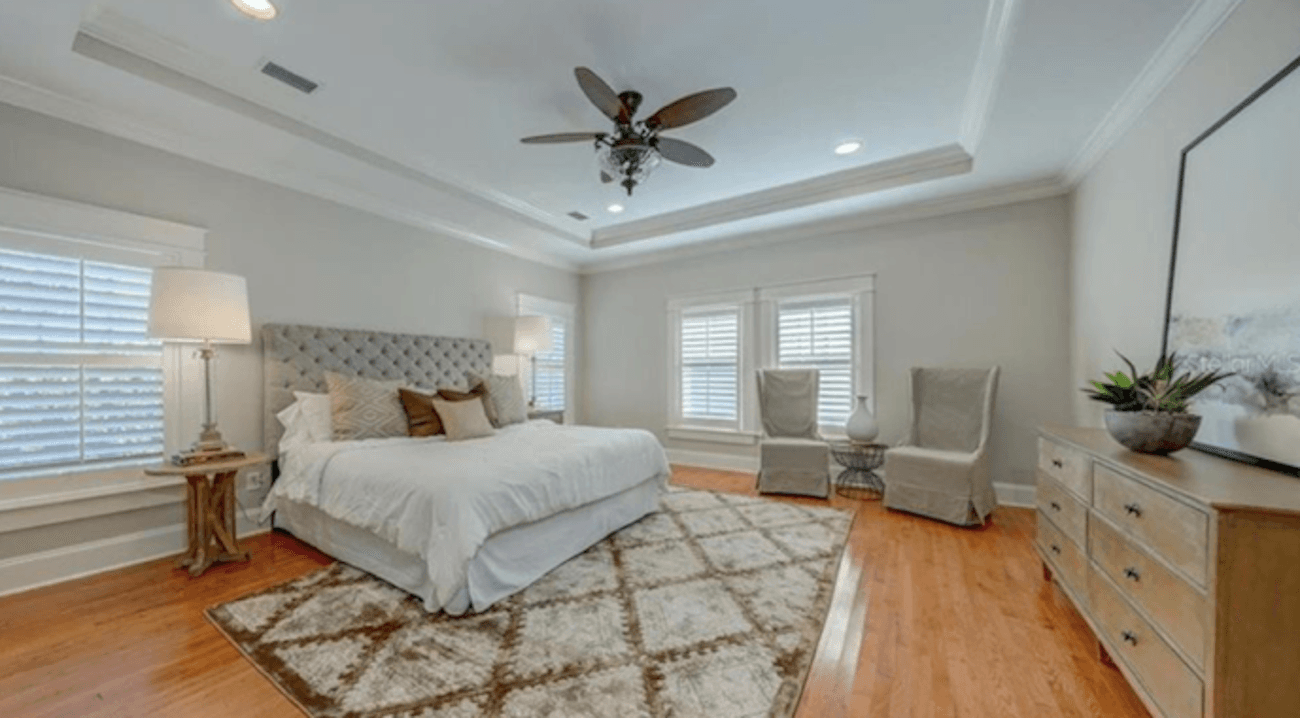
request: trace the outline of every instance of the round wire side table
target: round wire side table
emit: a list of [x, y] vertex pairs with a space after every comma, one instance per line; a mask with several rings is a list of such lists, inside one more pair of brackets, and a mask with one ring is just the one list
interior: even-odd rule
[[882, 444], [869, 444], [846, 441], [830, 442], [830, 451], [833, 459], [845, 468], [834, 481], [837, 493], [842, 496], [862, 500], [873, 500], [883, 497], [884, 485], [882, 478], [874, 471], [883, 465], [887, 446]]

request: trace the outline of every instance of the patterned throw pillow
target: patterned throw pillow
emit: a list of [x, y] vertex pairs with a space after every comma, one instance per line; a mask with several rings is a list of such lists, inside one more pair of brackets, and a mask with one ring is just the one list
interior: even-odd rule
[[331, 404], [331, 421], [334, 441], [339, 441], [406, 436], [408, 431], [406, 415], [398, 394], [398, 390], [404, 383], [400, 381], [379, 381], [327, 372], [325, 376], [328, 387]]
[[490, 375], [481, 377], [471, 372], [467, 377], [471, 384], [480, 384], [486, 387], [488, 395], [486, 401], [491, 407], [490, 417], [497, 428], [526, 421], [528, 409], [519, 376]]
[[440, 398], [433, 398], [432, 403], [442, 422], [448, 441], [453, 441], [490, 436], [495, 432], [486, 414], [484, 401], [447, 401]]

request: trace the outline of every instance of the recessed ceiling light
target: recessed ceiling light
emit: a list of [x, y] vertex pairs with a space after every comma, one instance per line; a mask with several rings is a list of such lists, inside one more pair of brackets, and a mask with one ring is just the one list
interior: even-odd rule
[[622, 204], [615, 203], [610, 205], [606, 208], [608, 212], [617, 214], [623, 212], [625, 208]]
[[834, 152], [838, 155], [847, 155], [855, 153], [862, 149], [863, 145], [863, 142], [856, 140], [849, 140], [841, 143], [835, 147]]
[[241, 12], [246, 15], [261, 20], [269, 20], [275, 18], [278, 13], [276, 7], [268, 0], [231, 0], [232, 4]]

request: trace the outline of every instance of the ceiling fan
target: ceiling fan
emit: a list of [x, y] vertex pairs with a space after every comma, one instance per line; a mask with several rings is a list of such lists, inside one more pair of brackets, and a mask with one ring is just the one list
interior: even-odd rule
[[631, 195], [636, 185], [645, 180], [662, 159], [694, 167], [706, 168], [714, 165], [715, 159], [698, 146], [678, 139], [659, 136], [662, 131], [682, 127], [710, 116], [734, 100], [738, 94], [730, 87], [712, 89], [689, 95], [667, 105], [643, 120], [634, 121], [634, 117], [643, 99], [640, 93], [633, 91], [615, 93], [593, 70], [579, 66], [575, 71], [578, 84], [589, 100], [615, 124], [614, 132], [572, 132], [526, 137], [520, 141], [526, 144], [541, 144], [590, 141], [594, 143], [601, 166], [600, 180], [609, 183], [621, 178], [620, 184]]

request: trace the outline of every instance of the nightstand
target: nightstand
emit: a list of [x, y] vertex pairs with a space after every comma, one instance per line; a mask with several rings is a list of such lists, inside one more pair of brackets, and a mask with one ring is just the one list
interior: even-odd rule
[[542, 419], [549, 420], [557, 424], [564, 424], [564, 410], [530, 410], [528, 414], [528, 420]]
[[187, 483], [188, 548], [186, 554], [178, 560], [178, 567], [188, 567], [191, 577], [200, 575], [216, 562], [249, 560], [249, 553], [238, 548], [235, 514], [236, 500], [235, 496], [236, 478], [241, 469], [267, 463], [269, 459], [265, 454], [254, 452], [244, 457], [225, 461], [185, 466], [166, 464], [148, 468], [144, 472], [152, 476], [185, 476]]

